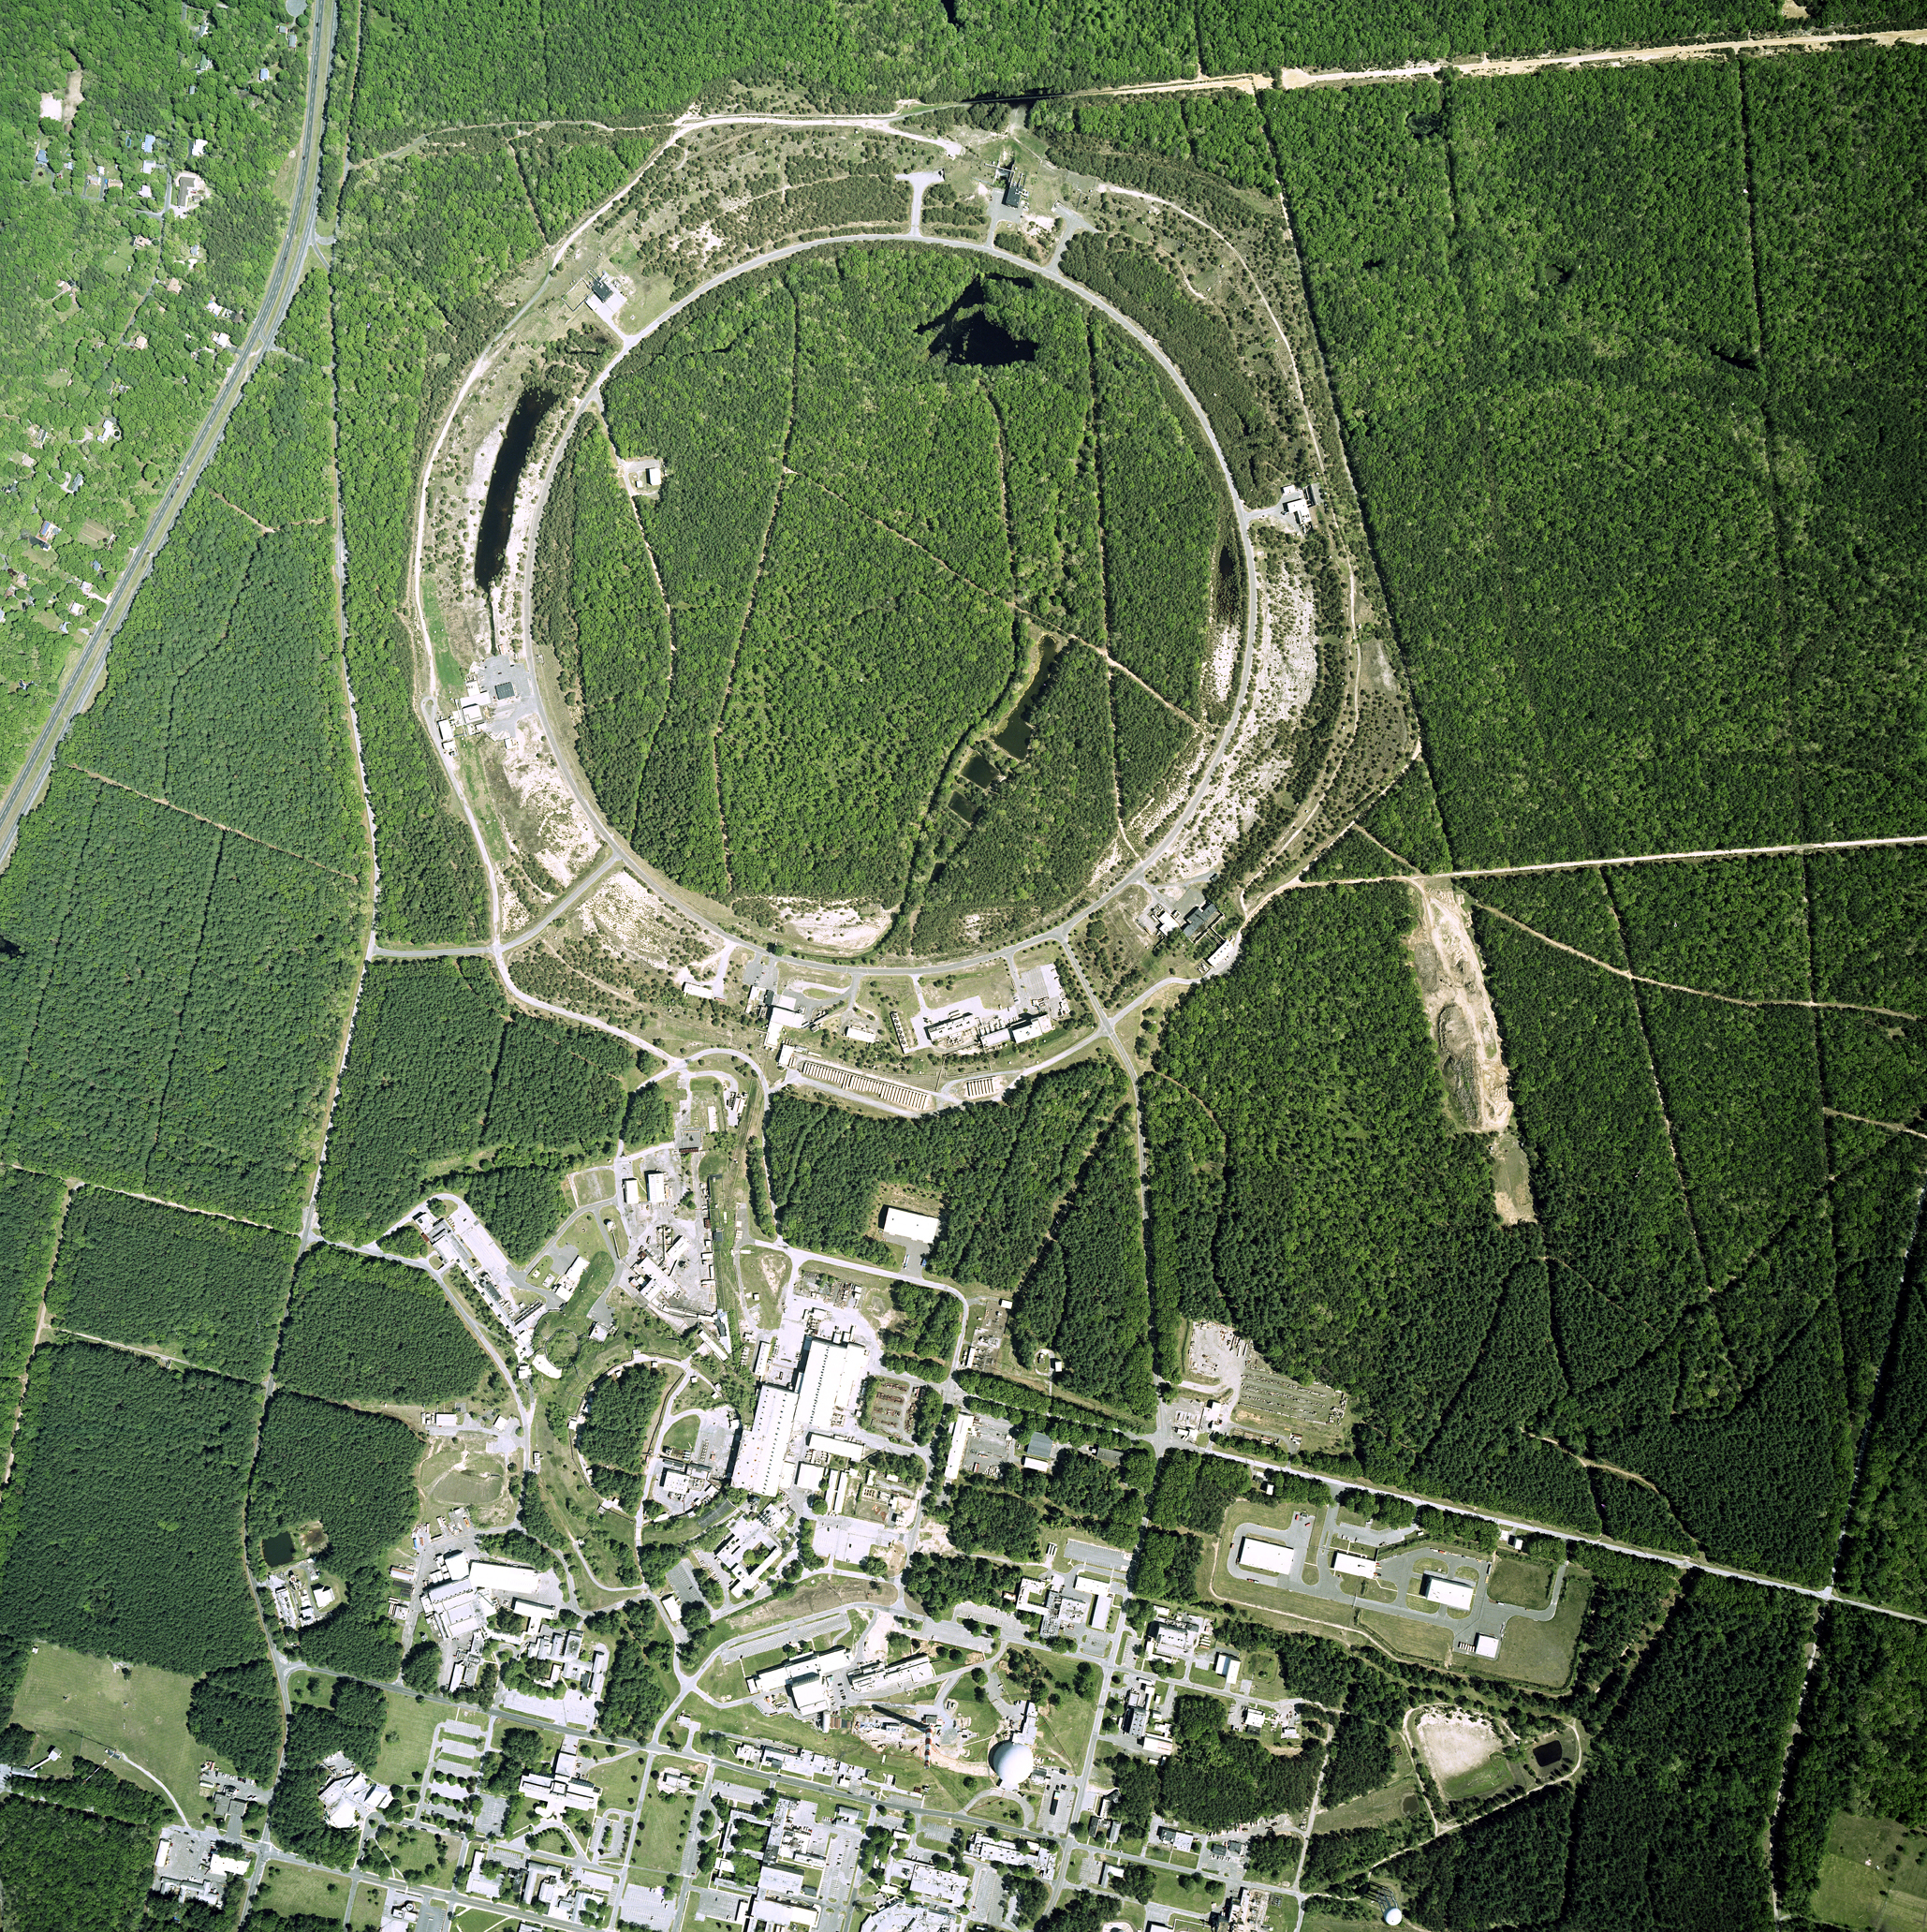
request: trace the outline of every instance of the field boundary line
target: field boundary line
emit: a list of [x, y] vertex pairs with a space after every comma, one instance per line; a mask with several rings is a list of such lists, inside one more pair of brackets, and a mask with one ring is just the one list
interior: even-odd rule
[[245, 841], [296, 859], [300, 862], [351, 883], [362, 883], [359, 875], [343, 872], [319, 861], [174, 804], [165, 798], [152, 794], [83, 765], [70, 764], [67, 768], [78, 772], [100, 784], [119, 789], [145, 801]]
[[1450, 880], [1522, 876], [1601, 868], [1692, 862], [1714, 862], [1756, 857], [1809, 855], [1829, 852], [1927, 846], [1927, 833], [1844, 840], [1814, 841], [1749, 848], [1696, 849], [1647, 854], [1616, 855], [1485, 867], [1466, 867], [1433, 874], [1419, 872], [1389, 878], [1299, 879], [1283, 882], [1277, 892], [1405, 882], [1411, 878]]
[[1820, 1111], [1823, 1118], [1836, 1118], [1882, 1128], [1890, 1132], [1927, 1141], [1927, 1133], [1901, 1123], [1876, 1119], [1852, 1113], [1833, 1108], [1823, 1106]]
[[[1704, 1239], [1682, 1159], [1664, 1082], [1660, 1076], [1643, 1001], [1635, 983], [1630, 996], [1669, 1151], [1670, 1158], [1701, 1271], [1702, 1283], [1710, 1297], [1714, 1289]], [[1602, 893], [1612, 914], [1624, 953], [1629, 960], [1634, 954], [1627, 941], [1624, 916], [1602, 874]]]
[[278, 534], [278, 528], [268, 524], [243, 509], [219, 491], [209, 486], [209, 494], [252, 524], [262, 534]]
[[1857, 1011], [1910, 1022], [1920, 1021], [1922, 1015], [1851, 1003], [1772, 998], [1747, 999], [1640, 975], [1615, 966], [1550, 937], [1513, 916], [1477, 899], [1471, 901], [1476, 907], [1545, 944], [1630, 982], [1675, 992], [1751, 1010], [1787, 1008], [1818, 1011], [1831, 1010]]

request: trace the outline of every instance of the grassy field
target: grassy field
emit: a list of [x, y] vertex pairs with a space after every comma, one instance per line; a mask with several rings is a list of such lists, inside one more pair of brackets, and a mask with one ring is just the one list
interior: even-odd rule
[[666, 1798], [656, 1794], [642, 1807], [637, 1836], [630, 1858], [633, 1871], [664, 1874], [679, 1871], [696, 1802], [693, 1794]]
[[686, 1415], [674, 1422], [664, 1434], [660, 1447], [665, 1454], [685, 1455], [694, 1448], [700, 1426], [699, 1418], [694, 1415]]
[[1389, 1784], [1318, 1813], [1317, 1820], [1317, 1832], [1354, 1830], [1384, 1825], [1406, 1814], [1406, 1803], [1419, 1798], [1418, 1782], [1408, 1768], [1403, 1767]]
[[1544, 1609], [1551, 1600], [1552, 1571], [1547, 1565], [1511, 1556], [1501, 1556], [1493, 1564], [1488, 1585], [1488, 1596], [1493, 1601], [1535, 1611]]
[[[1043, 1662], [1062, 1701], [1056, 1708], [1041, 1705], [1037, 1736], [1042, 1755], [1054, 1756], [1071, 1769], [1081, 1770], [1098, 1707], [1097, 1697], [1079, 1698], [1070, 1690], [1076, 1669], [1076, 1660], [1052, 1659], [1048, 1653], [1032, 1653]], [[1095, 1672], [1094, 1680], [1102, 1682]]]
[[1816, 1921], [1848, 1928], [1850, 1932], [1920, 1932], [1927, 1924], [1927, 1835], [1914, 1833], [1890, 1821], [1836, 1813], [1808, 1910]]
[[[141, 1665], [125, 1666], [43, 1643], [33, 1651], [13, 1704], [13, 1721], [37, 1733], [43, 1745], [72, 1757], [83, 1744], [99, 1748], [84, 1754], [96, 1758], [106, 1748], [120, 1750], [163, 1783], [190, 1819], [198, 1819], [202, 1806], [196, 1785], [203, 1754], [185, 1727], [190, 1678]], [[135, 1777], [129, 1781], [152, 1789], [147, 1780]]]
[[1272, 1894], [1270, 1899], [1266, 1922], [1269, 1932], [1294, 1932], [1298, 1921], [1299, 1908], [1296, 1900], [1283, 1894]]
[[333, 1677], [330, 1675], [311, 1671], [296, 1671], [289, 1676], [288, 1689], [291, 1702], [326, 1706], [331, 1703]]
[[254, 1895], [252, 1910], [272, 1910], [287, 1916], [304, 1912], [338, 1919], [346, 1912], [351, 1881], [346, 1876], [271, 1863], [267, 1867], [260, 1890]]
[[592, 1767], [585, 1766], [582, 1774], [604, 1793], [604, 1804], [622, 1809], [632, 1808], [638, 1802], [640, 1794], [644, 1760], [640, 1753], [626, 1753]]
[[1438, 1669], [1446, 1668], [1452, 1660], [1452, 1638], [1450, 1630], [1433, 1624], [1420, 1624], [1408, 1617], [1364, 1607], [1358, 1614], [1359, 1625], [1379, 1639], [1393, 1655], [1419, 1661]]
[[370, 1848], [363, 1860], [362, 1870], [367, 1875], [398, 1882], [407, 1880], [445, 1888], [454, 1882], [456, 1841], [449, 1834], [405, 1827], [395, 1830], [390, 1838]]
[[418, 1703], [412, 1693], [391, 1692], [387, 1696], [388, 1711], [383, 1741], [374, 1774], [378, 1782], [400, 1785], [418, 1781], [428, 1764], [435, 1724], [446, 1713], [436, 1704]]
[[1563, 1689], [1567, 1682], [1591, 1588], [1591, 1578], [1574, 1567], [1567, 1571], [1559, 1609], [1551, 1621], [1540, 1623], [1514, 1617], [1506, 1627], [1498, 1659], [1479, 1663], [1479, 1672], [1548, 1689]]
[[1447, 1800], [1458, 1802], [1487, 1796], [1504, 1790], [1516, 1780], [1516, 1769], [1501, 1751], [1471, 1770], [1442, 1781], [1440, 1788]]

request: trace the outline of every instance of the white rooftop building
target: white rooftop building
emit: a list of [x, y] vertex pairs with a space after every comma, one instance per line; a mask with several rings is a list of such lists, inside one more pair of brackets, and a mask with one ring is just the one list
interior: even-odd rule
[[1296, 1548], [1248, 1535], [1242, 1540], [1237, 1557], [1241, 1566], [1262, 1573], [1288, 1577], [1294, 1575], [1299, 1553]]
[[890, 1205], [884, 1212], [882, 1224], [885, 1234], [914, 1244], [928, 1246], [936, 1240], [940, 1231], [940, 1217], [922, 1214]]
[[1421, 1583], [1421, 1594], [1426, 1600], [1451, 1609], [1468, 1611], [1473, 1607], [1477, 1593], [1475, 1585], [1457, 1582], [1437, 1572], [1426, 1572]]

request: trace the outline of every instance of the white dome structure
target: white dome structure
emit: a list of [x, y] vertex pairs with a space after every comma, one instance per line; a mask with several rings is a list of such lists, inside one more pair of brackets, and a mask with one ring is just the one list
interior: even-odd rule
[[1013, 1737], [1001, 1742], [990, 1753], [990, 1766], [1004, 1790], [1015, 1790], [1022, 1784], [1035, 1769], [1035, 1757], [1032, 1746], [1020, 1738]]

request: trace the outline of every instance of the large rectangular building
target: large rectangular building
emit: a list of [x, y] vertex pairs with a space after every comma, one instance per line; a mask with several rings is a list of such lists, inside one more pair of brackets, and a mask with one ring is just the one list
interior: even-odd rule
[[1248, 1535], [1243, 1540], [1239, 1549], [1238, 1561], [1244, 1568], [1266, 1574], [1288, 1577], [1295, 1573], [1299, 1552], [1293, 1547]]
[[855, 1423], [859, 1395], [868, 1371], [867, 1350], [854, 1345], [827, 1343], [813, 1337], [807, 1345], [799, 1389], [797, 1424], [809, 1431], [825, 1432]]
[[1332, 1569], [1336, 1573], [1362, 1579], [1375, 1579], [1377, 1574], [1377, 1566], [1375, 1560], [1357, 1556], [1348, 1552], [1337, 1552], [1331, 1558]]
[[940, 1231], [940, 1217], [891, 1206], [884, 1210], [882, 1227], [887, 1235], [914, 1244], [928, 1246], [936, 1240]]
[[741, 1447], [736, 1467], [736, 1482], [752, 1496], [775, 1497], [782, 1489], [787, 1446], [796, 1430], [799, 1391], [765, 1384], [759, 1389], [754, 1422]]
[[1476, 1596], [1475, 1585], [1458, 1582], [1436, 1572], [1426, 1572], [1421, 1581], [1421, 1595], [1427, 1601], [1455, 1610], [1469, 1611], [1473, 1606]]

